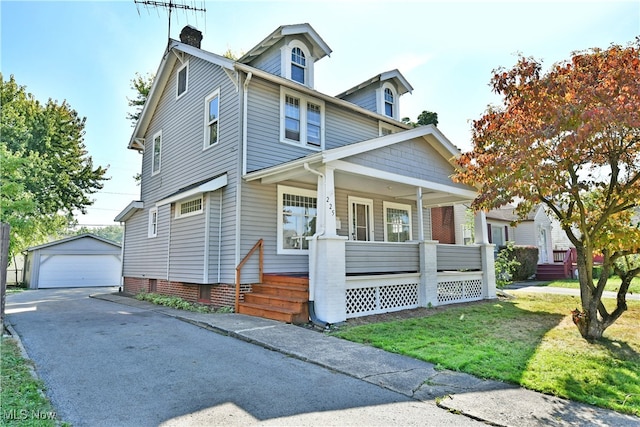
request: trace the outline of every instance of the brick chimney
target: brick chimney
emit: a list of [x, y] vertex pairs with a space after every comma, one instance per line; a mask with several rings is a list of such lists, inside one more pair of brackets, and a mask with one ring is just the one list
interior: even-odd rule
[[202, 32], [198, 30], [193, 26], [187, 25], [182, 30], [180, 34], [180, 42], [193, 46], [197, 48], [201, 48], [201, 42], [203, 37]]

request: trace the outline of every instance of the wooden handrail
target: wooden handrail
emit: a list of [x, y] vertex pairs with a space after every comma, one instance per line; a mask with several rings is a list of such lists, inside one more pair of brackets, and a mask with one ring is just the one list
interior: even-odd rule
[[263, 264], [264, 256], [263, 243], [263, 239], [259, 239], [256, 243], [247, 254], [241, 261], [236, 268], [235, 281], [236, 288], [235, 301], [235, 312], [237, 313], [239, 309], [240, 288], [240, 284], [241, 270], [243, 266], [248, 260], [255, 251], [259, 248], [259, 282], [261, 283], [263, 279]]

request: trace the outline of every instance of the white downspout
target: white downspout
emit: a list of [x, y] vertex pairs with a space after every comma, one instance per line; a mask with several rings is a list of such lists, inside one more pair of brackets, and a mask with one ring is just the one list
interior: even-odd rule
[[243, 84], [243, 109], [242, 140], [242, 170], [240, 171], [240, 176], [237, 177], [236, 190], [236, 198], [235, 215], [236, 219], [235, 224], [235, 260], [234, 265], [238, 265], [241, 257], [240, 253], [241, 247], [241, 191], [242, 181], [247, 169], [247, 161], [246, 156], [248, 141], [247, 133], [248, 121], [247, 117], [248, 103], [248, 86], [253, 74], [249, 72]]

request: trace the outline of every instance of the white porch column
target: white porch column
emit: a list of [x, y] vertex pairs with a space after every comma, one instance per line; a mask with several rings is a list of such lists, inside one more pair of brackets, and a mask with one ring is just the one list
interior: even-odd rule
[[494, 244], [480, 244], [481, 254], [481, 262], [483, 274], [483, 295], [484, 299], [492, 299], [496, 298], [496, 279], [495, 275]]
[[483, 297], [486, 299], [491, 299], [496, 298], [495, 260], [494, 256], [494, 251], [495, 245], [489, 243], [489, 237], [485, 211], [479, 211], [474, 215], [475, 237], [475, 243], [479, 245], [481, 250], [481, 265], [483, 273]]
[[419, 227], [418, 230], [418, 239], [420, 242], [424, 241], [424, 222], [423, 205], [422, 188], [418, 186], [416, 191], [417, 203], [417, 210]]
[[487, 226], [486, 215], [484, 211], [479, 211], [474, 214], [474, 227], [475, 243], [480, 244], [489, 244], [489, 239]]
[[345, 250], [347, 237], [333, 235], [335, 236], [319, 236], [315, 244], [315, 262], [316, 260], [314, 279], [314, 307], [318, 319], [328, 323], [337, 323], [346, 321], [346, 261]]
[[438, 241], [431, 240], [420, 241], [419, 245], [420, 257], [420, 285], [418, 293], [418, 305], [422, 307], [434, 306], [438, 306], [437, 291], [437, 247]]
[[320, 224], [324, 225], [324, 236], [336, 236], [336, 212], [335, 195], [334, 172], [334, 168], [328, 166], [324, 166], [318, 169], [323, 176], [324, 177], [318, 176], [318, 209]]

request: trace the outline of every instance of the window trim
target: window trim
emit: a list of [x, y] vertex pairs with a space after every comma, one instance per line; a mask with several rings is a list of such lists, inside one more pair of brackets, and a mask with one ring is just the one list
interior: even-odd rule
[[[186, 199], [176, 202], [175, 209], [175, 216], [174, 214], [175, 219], [180, 219], [202, 214], [204, 211], [204, 204], [205, 202], [203, 193], [200, 195]], [[200, 208], [194, 211], [185, 213], [181, 213], [182, 206], [188, 203], [196, 201], [196, 200], [200, 200]]]
[[158, 211], [157, 207], [156, 207], [149, 209], [148, 218], [148, 238], [153, 238], [157, 237], [158, 227]]
[[[324, 101], [314, 98], [308, 96], [281, 86], [280, 95], [280, 142], [305, 148], [316, 151], [320, 151], [324, 150], [325, 142], [325, 123], [326, 111]], [[286, 138], [286, 97], [288, 96], [299, 99], [300, 109], [300, 140], [298, 141]], [[320, 145], [310, 144], [308, 141], [308, 104], [310, 103], [320, 107]]]
[[374, 201], [371, 199], [348, 195], [348, 220], [349, 234], [348, 239], [354, 241], [358, 241], [355, 237], [356, 231], [353, 226], [354, 220], [353, 205], [356, 204], [364, 205], [368, 206], [368, 216], [367, 221], [369, 222], [368, 233], [369, 231], [368, 239], [363, 241], [375, 241], [375, 224], [374, 205]]
[[[152, 139], [151, 162], [151, 166], [152, 176], [157, 174], [161, 172], [162, 158], [162, 129], [153, 135]], [[159, 146], [160, 146], [158, 154], [158, 166], [156, 171], [155, 163], [156, 141], [160, 137]]]
[[[392, 125], [386, 123], [382, 121], [379, 121], [379, 136], [387, 136], [398, 132], [402, 130]], [[383, 134], [383, 129], [390, 131], [390, 133], [386, 135]]]
[[[316, 59], [312, 57], [310, 49], [300, 40], [293, 40], [281, 48], [281, 76], [293, 82], [309, 87], [313, 88], [314, 80], [313, 65]], [[299, 48], [305, 56], [304, 79], [304, 84], [292, 79], [291, 67], [294, 63], [292, 60], [292, 53], [295, 48]]]
[[[219, 144], [220, 138], [220, 103], [221, 105], [220, 87], [210, 94], [205, 98], [204, 109], [204, 133], [203, 150], [205, 150], [215, 146]], [[217, 135], [216, 142], [210, 145], [210, 125], [214, 122], [209, 120], [209, 103], [217, 97], [218, 99], [218, 114], [216, 120], [218, 127], [218, 131]]]
[[404, 243], [402, 242], [389, 242], [388, 235], [388, 229], [387, 227], [388, 223], [387, 212], [388, 208], [392, 208], [402, 210], [406, 210], [408, 214], [409, 222], [409, 239], [406, 241], [412, 240], [413, 236], [412, 219], [412, 214], [411, 205], [387, 201], [383, 201], [383, 210], [384, 232], [384, 241], [391, 243]]
[[[188, 92], [189, 86], [189, 62], [187, 59], [178, 69], [176, 75], [176, 100], [180, 99], [183, 96]], [[186, 69], [185, 76], [185, 90], [181, 93], [179, 92], [180, 86], [180, 73]]]
[[289, 194], [316, 198], [317, 207], [318, 211], [320, 209], [317, 198], [317, 191], [295, 187], [291, 187], [278, 184], [277, 189], [278, 200], [277, 198], [277, 254], [298, 255], [308, 255], [309, 249], [284, 249], [282, 216], [283, 210], [283, 194]]
[[[377, 91], [377, 103], [378, 113], [384, 116], [392, 118], [395, 120], [399, 120], [400, 113], [399, 112], [399, 97], [398, 92], [392, 84], [388, 82], [384, 82]], [[394, 100], [392, 105], [393, 107], [393, 115], [389, 117], [386, 113], [386, 107], [385, 90], [388, 89], [391, 91]]]

